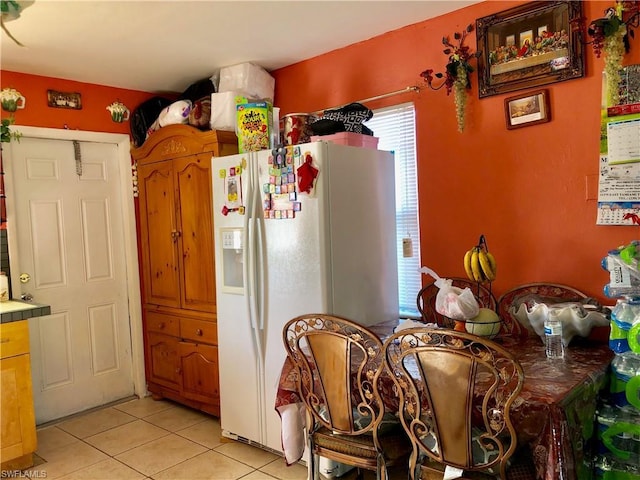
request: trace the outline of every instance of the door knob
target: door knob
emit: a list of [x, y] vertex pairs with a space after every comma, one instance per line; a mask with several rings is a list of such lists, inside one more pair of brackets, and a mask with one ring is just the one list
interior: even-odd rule
[[29, 274], [27, 273], [22, 273], [19, 278], [20, 282], [24, 284], [29, 282], [31, 278]]
[[33, 295], [29, 293], [24, 293], [26, 294], [22, 294], [20, 298], [23, 300], [28, 302], [33, 300]]

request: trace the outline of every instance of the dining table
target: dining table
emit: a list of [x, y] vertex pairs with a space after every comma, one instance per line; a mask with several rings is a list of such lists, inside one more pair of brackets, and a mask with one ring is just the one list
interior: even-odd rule
[[[526, 450], [535, 468], [536, 480], [583, 480], [592, 478], [592, 454], [595, 444], [595, 414], [599, 392], [607, 386], [610, 363], [614, 355], [607, 343], [590, 341], [576, 336], [565, 350], [565, 356], [561, 359], [547, 359], [543, 341], [534, 333], [527, 336], [499, 336], [494, 340], [512, 353], [522, 366], [524, 373], [523, 388], [512, 405], [511, 417], [517, 432], [519, 446]], [[283, 448], [287, 464], [295, 463], [302, 458], [305, 446], [305, 410], [297, 391], [295, 367], [287, 357], [282, 368], [274, 406], [280, 416]], [[380, 382], [380, 391], [387, 411], [398, 413], [399, 398], [389, 375], [390, 382]], [[383, 341], [398, 327], [399, 323], [396, 319], [368, 327]]]

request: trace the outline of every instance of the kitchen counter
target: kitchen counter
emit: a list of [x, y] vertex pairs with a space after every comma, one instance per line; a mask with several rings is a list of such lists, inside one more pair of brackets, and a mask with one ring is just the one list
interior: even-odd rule
[[49, 305], [44, 305], [25, 302], [18, 300], [8, 300], [10, 301], [0, 302], [0, 323], [7, 323], [31, 318], [41, 316], [50, 315], [51, 309]]

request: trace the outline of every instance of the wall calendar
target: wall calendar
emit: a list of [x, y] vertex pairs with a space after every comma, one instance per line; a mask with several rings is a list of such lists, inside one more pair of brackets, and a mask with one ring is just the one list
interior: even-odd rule
[[640, 114], [632, 114], [612, 116], [608, 116], [604, 111], [602, 117], [600, 165], [599, 173], [597, 225], [619, 225], [640, 226]]

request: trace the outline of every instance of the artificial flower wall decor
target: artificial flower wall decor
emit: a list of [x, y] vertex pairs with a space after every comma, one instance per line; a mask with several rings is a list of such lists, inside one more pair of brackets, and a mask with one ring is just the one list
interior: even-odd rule
[[613, 106], [618, 104], [620, 99], [619, 94], [620, 74], [624, 54], [630, 51], [630, 39], [634, 38], [634, 29], [640, 24], [640, 1], [617, 1], [613, 7], [608, 8], [605, 12], [605, 16], [592, 21], [587, 30], [588, 35], [592, 38], [591, 42], [594, 52], [598, 58], [604, 53], [605, 70], [607, 86], [607, 106]]
[[15, 121], [13, 117], [2, 118], [0, 126], [0, 142], [4, 143], [5, 142], [9, 142], [13, 140], [20, 141], [21, 133], [19, 132], [11, 131], [10, 127]]
[[[445, 85], [448, 96], [453, 90], [457, 122], [459, 132], [463, 132], [465, 124], [465, 111], [467, 99], [467, 91], [471, 89], [470, 76], [474, 69], [469, 62], [478, 56], [480, 52], [472, 53], [469, 47], [464, 44], [465, 39], [469, 33], [473, 31], [473, 25], [469, 24], [463, 32], [454, 32], [454, 38], [457, 42], [457, 45], [452, 44], [448, 36], [442, 38], [442, 44], [446, 46], [442, 53], [448, 56], [448, 62], [445, 67], [445, 73], [433, 73], [433, 69], [427, 69], [420, 74], [431, 89], [438, 90]], [[444, 78], [443, 83], [436, 87], [433, 84], [433, 78]]]

